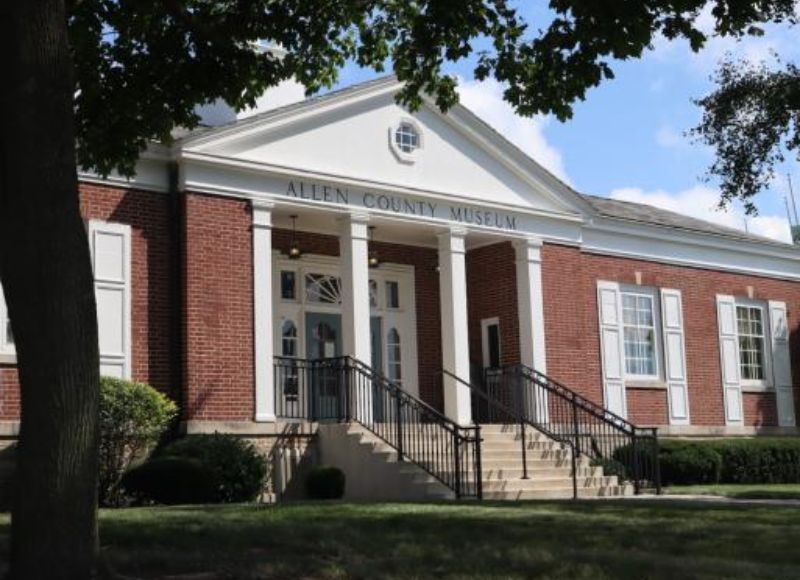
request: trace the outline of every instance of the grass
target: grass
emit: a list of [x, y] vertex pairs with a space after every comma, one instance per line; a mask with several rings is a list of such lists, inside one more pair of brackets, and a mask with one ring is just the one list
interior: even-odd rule
[[[120, 573], [141, 578], [157, 578], [169, 575], [209, 573], [201, 578], [360, 578], [379, 579], [412, 578], [568, 578], [572, 579], [695, 578], [800, 578], [798, 508], [722, 506], [678, 501], [640, 502], [596, 502], [444, 504], [385, 504], [303, 503], [268, 506], [241, 505], [127, 509], [101, 512], [101, 540], [104, 556]], [[7, 561], [9, 516], [0, 514], [0, 562]]]
[[672, 495], [712, 495], [740, 499], [800, 499], [800, 484], [719, 484], [715, 485], [698, 485], [672, 486], [664, 489], [664, 493]]

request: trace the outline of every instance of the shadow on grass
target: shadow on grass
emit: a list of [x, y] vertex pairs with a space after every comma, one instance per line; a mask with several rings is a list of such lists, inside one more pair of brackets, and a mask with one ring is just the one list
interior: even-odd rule
[[[647, 505], [618, 502], [531, 503], [435, 504], [378, 504], [302, 503], [273, 506], [196, 506], [105, 511], [101, 516], [102, 551], [120, 573], [150, 579], [170, 574], [212, 573], [214, 578], [601, 578], [799, 578], [796, 551], [800, 536], [797, 510], [774, 508], [732, 508], [673, 502]], [[0, 515], [0, 536], [3, 542], [0, 557], [7, 555], [8, 518]]]

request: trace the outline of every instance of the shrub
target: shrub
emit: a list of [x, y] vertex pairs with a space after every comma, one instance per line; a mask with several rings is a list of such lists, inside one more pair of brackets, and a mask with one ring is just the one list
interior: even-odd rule
[[632, 479], [638, 473], [641, 478], [646, 478], [653, 475], [654, 441], [647, 439], [641, 439], [636, 442], [635, 454], [633, 444], [623, 445], [615, 449], [610, 460], [612, 460], [622, 466], [622, 473], [625, 479]]
[[678, 442], [663, 442], [659, 454], [662, 481], [663, 485], [688, 484], [714, 484], [719, 482], [722, 465], [722, 456], [715, 450], [709, 446]]
[[144, 460], [154, 447], [177, 412], [177, 407], [171, 400], [148, 385], [109, 377], [102, 377], [100, 387], [100, 401], [99, 420], [100, 436], [99, 459], [99, 500], [102, 505], [119, 505], [123, 498], [120, 489], [120, 482], [123, 475], [135, 462]]
[[181, 457], [156, 457], [126, 472], [120, 484], [127, 494], [141, 501], [152, 501], [168, 505], [202, 503], [210, 503], [216, 501], [219, 485], [213, 472], [197, 460]]
[[339, 499], [343, 497], [345, 489], [346, 480], [345, 475], [342, 470], [336, 467], [324, 466], [326, 467], [315, 467], [309, 472], [306, 483], [308, 497], [312, 499]]
[[267, 471], [267, 460], [258, 452], [252, 443], [233, 436], [215, 433], [211, 435], [197, 435], [189, 436], [174, 442], [164, 448], [160, 455], [166, 457], [177, 457], [193, 459], [212, 472], [217, 484], [217, 490], [214, 501], [223, 503], [232, 502], [251, 501], [257, 498], [264, 488]]
[[619, 461], [611, 458], [596, 457], [591, 460], [591, 467], [599, 466], [603, 468], [603, 475], [608, 476], [617, 476], [621, 482], [628, 478], [625, 465]]
[[800, 483], [800, 438], [755, 438], [753, 439], [731, 439], [710, 441], [706, 443], [722, 456], [721, 483]]

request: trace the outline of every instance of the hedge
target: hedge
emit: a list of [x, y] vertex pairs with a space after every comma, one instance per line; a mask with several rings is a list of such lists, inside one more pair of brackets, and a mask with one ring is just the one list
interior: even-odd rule
[[677, 484], [742, 483], [752, 484], [767, 483], [800, 483], [800, 438], [781, 438], [723, 439], [700, 441], [667, 440], [661, 442], [659, 457], [661, 465], [662, 483], [666, 485]]

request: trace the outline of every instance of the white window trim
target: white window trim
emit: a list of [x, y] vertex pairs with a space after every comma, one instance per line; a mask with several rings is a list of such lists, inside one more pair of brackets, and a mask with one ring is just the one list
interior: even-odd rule
[[9, 322], [5, 300], [2, 288], [0, 285], [0, 364], [16, 364], [17, 361], [15, 345], [6, 341], [7, 326]]
[[[424, 148], [424, 139], [421, 127], [412, 117], [403, 117], [395, 124], [389, 127], [388, 133], [390, 149], [400, 162], [408, 164], [412, 164], [416, 161], [417, 153]], [[395, 133], [402, 124], [409, 124], [414, 128], [417, 134], [417, 148], [411, 152], [405, 152], [398, 146], [395, 140]]]
[[[774, 391], [774, 386], [772, 380], [772, 355], [769, 310], [767, 302], [748, 298], [735, 297], [734, 301], [736, 321], [737, 351], [737, 360], [741, 389], [745, 392], [770, 392]], [[759, 380], [742, 378], [741, 373], [742, 355], [739, 346], [738, 317], [738, 306], [757, 308], [761, 311], [761, 318], [763, 334], [763, 357], [764, 367], [763, 371], [764, 379]]]
[[[625, 384], [626, 388], [666, 388], [663, 376], [663, 350], [661, 335], [663, 331], [660, 312], [660, 302], [657, 288], [624, 285], [620, 285], [620, 315], [620, 327], [622, 334], [622, 361]], [[655, 373], [647, 375], [628, 373], [625, 349], [624, 331], [625, 327], [624, 318], [624, 295], [634, 295], [647, 297], [651, 300], [652, 308], [654, 345]]]

